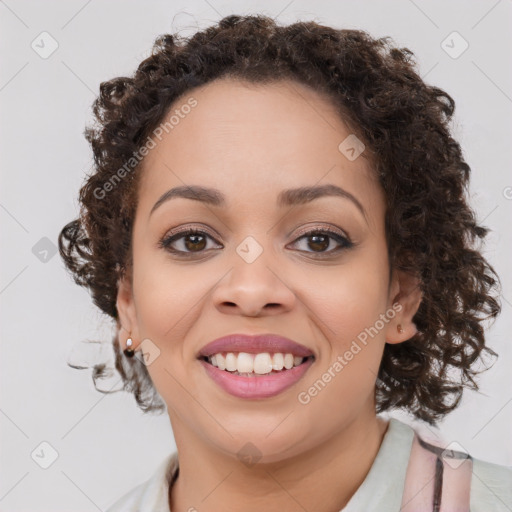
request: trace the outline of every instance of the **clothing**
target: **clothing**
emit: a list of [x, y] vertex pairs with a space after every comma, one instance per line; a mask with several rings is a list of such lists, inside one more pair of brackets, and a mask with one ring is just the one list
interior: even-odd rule
[[[390, 418], [388, 427], [376, 457], [365, 479], [341, 512], [400, 512], [407, 469], [415, 435], [415, 430], [398, 419]], [[472, 469], [470, 495], [470, 512], [512, 512], [512, 466], [503, 466], [472, 458]], [[173, 482], [177, 476], [178, 466], [178, 453], [174, 452], [163, 459], [153, 476], [121, 497], [107, 512], [171, 512], [168, 503], [169, 482]]]

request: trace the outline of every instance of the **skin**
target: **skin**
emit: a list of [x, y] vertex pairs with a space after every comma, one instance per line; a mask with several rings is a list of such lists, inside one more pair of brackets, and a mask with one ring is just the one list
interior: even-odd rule
[[[117, 305], [122, 327], [118, 340], [123, 350], [129, 332], [137, 350], [146, 337], [161, 351], [147, 369], [167, 407], [179, 455], [180, 474], [171, 491], [170, 506], [173, 512], [195, 509], [206, 512], [235, 511], [334, 511], [344, 507], [368, 474], [389, 424], [376, 416], [374, 394], [375, 382], [385, 343], [401, 343], [417, 333], [412, 318], [422, 298], [416, 280], [395, 270], [390, 281], [384, 226], [385, 197], [364, 155], [350, 162], [337, 147], [351, 133], [327, 99], [303, 85], [286, 81], [259, 86], [223, 79], [190, 91], [171, 108], [178, 108], [192, 95], [199, 104], [161, 139], [145, 158], [132, 239], [133, 269], [119, 283]], [[212, 382], [195, 356], [199, 349], [215, 338], [232, 333], [260, 334], [268, 332], [283, 335], [311, 348], [317, 359], [301, 381], [277, 396], [256, 400], [232, 397]], [[403, 307], [307, 405], [298, 402], [297, 394], [308, 390], [365, 329], [373, 324], [397, 302]], [[367, 212], [365, 217], [349, 199], [331, 196], [293, 207], [278, 208], [275, 200], [282, 189], [330, 183], [340, 186], [355, 196]], [[182, 197], [165, 202], [150, 215], [154, 203], [170, 188], [186, 184], [214, 187], [226, 194], [227, 205], [220, 208]], [[185, 260], [158, 246], [159, 241], [181, 225], [206, 230], [212, 238], [201, 238], [198, 250], [189, 237], [174, 241], [173, 248], [193, 253]], [[311, 236], [299, 240], [299, 228], [321, 229], [329, 226], [348, 236], [355, 246], [337, 251], [337, 240], [315, 244]], [[262, 247], [263, 253], [249, 265], [235, 250], [246, 236], [252, 236]], [[261, 459], [250, 467], [241, 462], [236, 453], [249, 441], [261, 452]]]

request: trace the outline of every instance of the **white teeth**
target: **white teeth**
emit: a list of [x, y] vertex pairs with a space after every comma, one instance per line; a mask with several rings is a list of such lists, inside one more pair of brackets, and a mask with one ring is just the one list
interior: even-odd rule
[[229, 371], [236, 371], [237, 369], [237, 358], [234, 353], [228, 353], [225, 358], [225, 369]]
[[216, 354], [216, 359], [217, 365], [220, 370], [224, 370], [226, 369], [225, 360], [224, 356], [221, 354]]
[[282, 353], [275, 353], [273, 357], [273, 370], [278, 371], [282, 370], [284, 366], [284, 357]]
[[301, 364], [305, 358], [288, 353], [284, 354], [280, 353], [271, 354], [267, 352], [255, 354], [241, 352], [237, 354], [231, 352], [224, 354], [218, 353], [208, 357], [210, 363], [222, 370], [226, 370], [231, 372], [248, 373], [263, 375], [275, 371], [280, 371], [284, 369], [290, 369]]
[[294, 357], [292, 354], [288, 353], [284, 355], [284, 366], [286, 369], [290, 369], [293, 367], [294, 363]]
[[259, 374], [266, 374], [271, 372], [273, 368], [272, 362], [272, 358], [269, 353], [258, 353], [254, 358], [254, 373]]
[[242, 373], [249, 373], [253, 372], [254, 367], [253, 356], [248, 353], [241, 352], [238, 355], [236, 370]]

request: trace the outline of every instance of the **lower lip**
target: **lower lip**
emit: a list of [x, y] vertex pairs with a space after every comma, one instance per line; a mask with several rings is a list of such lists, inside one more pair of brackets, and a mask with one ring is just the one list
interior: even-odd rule
[[291, 369], [278, 372], [265, 376], [243, 377], [245, 376], [234, 375], [227, 371], [221, 370], [204, 360], [200, 360], [208, 375], [223, 389], [230, 394], [240, 398], [250, 398], [255, 399], [271, 397], [277, 395], [292, 386], [302, 378], [312, 364], [314, 359], [310, 358], [302, 364]]

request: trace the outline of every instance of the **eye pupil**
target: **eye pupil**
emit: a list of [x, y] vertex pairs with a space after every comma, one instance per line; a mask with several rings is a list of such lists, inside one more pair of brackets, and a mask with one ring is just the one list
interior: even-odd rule
[[[326, 235], [318, 234], [314, 234], [309, 236], [309, 238], [313, 240], [317, 240], [313, 242], [313, 244], [310, 243], [308, 244], [310, 248], [314, 248], [316, 245], [317, 249], [319, 244], [322, 251], [326, 250], [329, 246], [329, 237]], [[318, 240], [319, 239], [323, 240], [323, 244], [322, 242], [318, 243]], [[324, 244], [326, 240], [327, 244]]]
[[[346, 237], [338, 233], [327, 230], [314, 230], [306, 233], [299, 237], [295, 243], [297, 244], [303, 241], [309, 250], [298, 250], [304, 253], [315, 253], [322, 257], [333, 254], [336, 254], [346, 249], [352, 248], [354, 244], [349, 241]], [[187, 230], [180, 233], [169, 236], [160, 241], [159, 246], [168, 251], [174, 254], [183, 255], [196, 253], [198, 255], [207, 251], [208, 239], [215, 241], [207, 232], [192, 230]], [[335, 241], [339, 247], [333, 251], [329, 249], [331, 241]], [[179, 242], [182, 246], [182, 250], [172, 246]]]
[[[200, 248], [198, 249], [200, 250], [204, 248], [205, 238], [204, 236], [196, 234], [190, 234], [185, 237], [185, 245], [187, 249], [188, 250], [196, 248]], [[194, 239], [197, 241], [189, 245], [188, 240], [191, 240]], [[199, 242], [199, 246], [197, 242], [198, 238], [203, 240]], [[201, 247], [201, 243], [202, 241], [203, 245]]]

